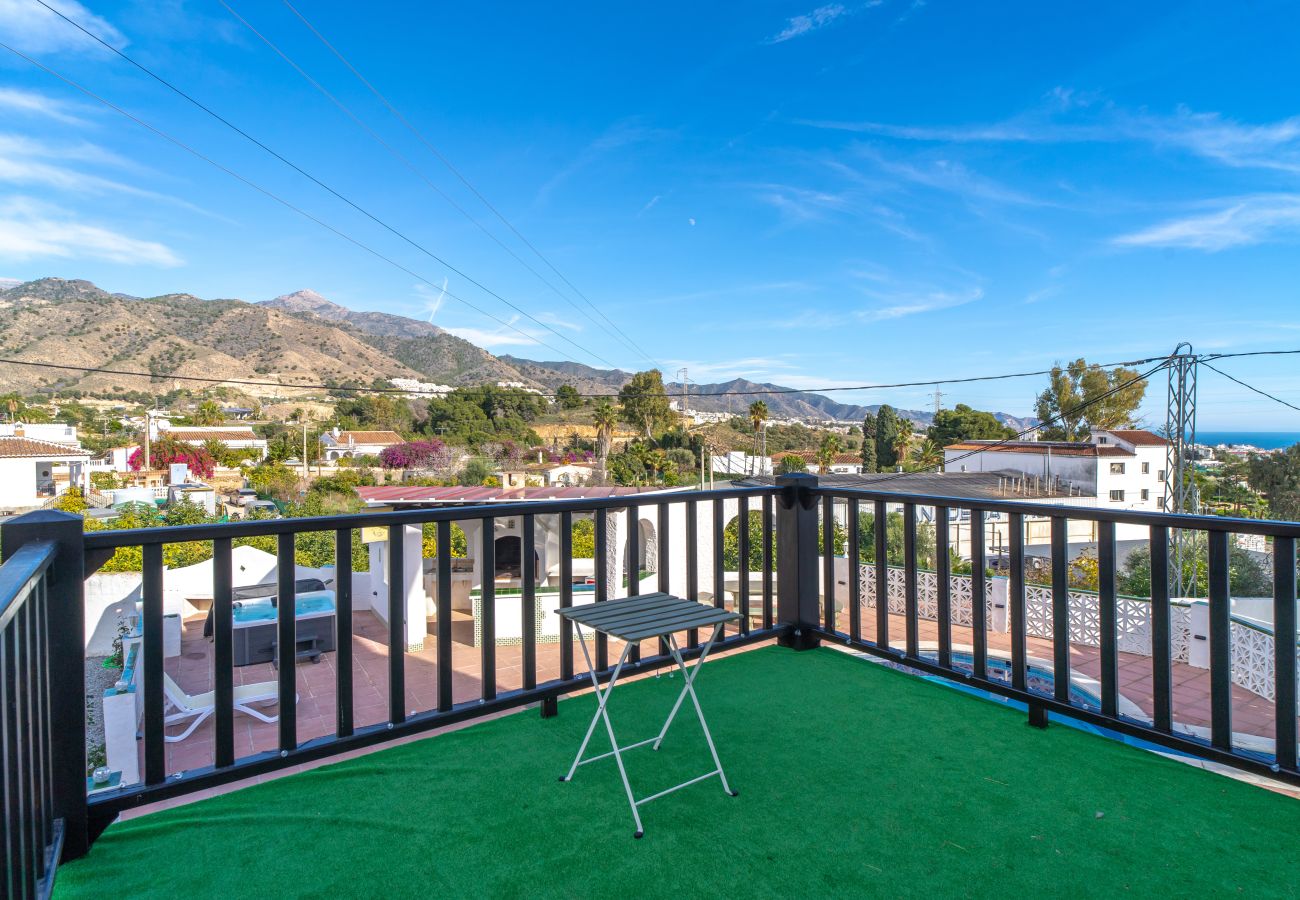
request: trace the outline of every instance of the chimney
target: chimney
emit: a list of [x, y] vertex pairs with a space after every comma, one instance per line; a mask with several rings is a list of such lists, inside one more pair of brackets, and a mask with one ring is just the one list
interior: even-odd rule
[[14, 432], [15, 437], [25, 437], [25, 425], [22, 423], [18, 423], [15, 427]]

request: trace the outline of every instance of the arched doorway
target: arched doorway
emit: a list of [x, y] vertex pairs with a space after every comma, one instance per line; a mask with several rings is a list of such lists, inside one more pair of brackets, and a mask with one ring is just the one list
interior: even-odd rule
[[643, 572], [657, 572], [658, 546], [655, 528], [652, 522], [647, 519], [641, 519], [638, 524], [637, 547], [637, 561], [638, 569]]

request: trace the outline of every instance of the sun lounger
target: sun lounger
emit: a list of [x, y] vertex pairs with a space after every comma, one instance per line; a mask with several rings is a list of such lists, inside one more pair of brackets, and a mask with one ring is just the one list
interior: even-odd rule
[[[179, 742], [186, 738], [215, 711], [215, 691], [208, 691], [194, 695], [186, 694], [169, 675], [164, 673], [164, 693], [168, 706], [173, 710], [164, 717], [165, 726], [189, 722], [188, 727], [180, 734], [164, 736], [167, 742]], [[253, 684], [235, 686], [233, 708], [237, 712], [241, 712], [266, 723], [276, 723], [279, 715], [268, 716], [251, 705], [278, 702], [277, 682], [270, 681]]]

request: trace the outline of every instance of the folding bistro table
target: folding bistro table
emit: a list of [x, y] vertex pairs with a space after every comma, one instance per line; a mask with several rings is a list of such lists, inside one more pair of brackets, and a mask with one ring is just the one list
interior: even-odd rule
[[[662, 593], [644, 595], [556, 610], [557, 614], [574, 623], [598, 699], [597, 709], [568, 774], [559, 778], [561, 782], [571, 781], [578, 766], [611, 756], [615, 758], [636, 826], [635, 837], [640, 839], [644, 832], [638, 810], [640, 805], [716, 775], [727, 793], [736, 796], [728, 783], [692, 684], [725, 623], [739, 620], [738, 613]], [[666, 638], [672, 656], [683, 676], [683, 686], [658, 736], [619, 747], [608, 713], [608, 701], [632, 646], [643, 639]], [[639, 800], [634, 797], [622, 759], [622, 752], [650, 744], [658, 750], [687, 694], [691, 698], [715, 766], [713, 770], [675, 786]], [[606, 687], [601, 688], [582, 627], [625, 642], [623, 651]], [[711, 626], [713, 630], [694, 667], [686, 666], [674, 636], [674, 632]], [[583, 755], [598, 723], [603, 719], [613, 750], [585, 759]]]

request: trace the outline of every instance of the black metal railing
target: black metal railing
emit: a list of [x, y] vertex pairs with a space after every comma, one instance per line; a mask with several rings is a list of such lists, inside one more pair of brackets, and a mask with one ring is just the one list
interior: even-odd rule
[[[823, 638], [930, 673], [955, 679], [1028, 704], [1035, 721], [1046, 721], [1043, 711], [1062, 713], [1200, 757], [1297, 781], [1297, 590], [1296, 547], [1300, 524], [1293, 523], [1058, 506], [1039, 503], [958, 498], [822, 486], [795, 476], [777, 481], [821, 500], [827, 543], [833, 504], [845, 505], [850, 530], [857, 532], [860, 504], [872, 507], [875, 520], [874, 558], [876, 625], [874, 639], [865, 639], [857, 609], [857, 576], [851, 578], [855, 594], [846, 629], [834, 620], [836, 580], [825, 578]], [[1274, 725], [1272, 754], [1237, 745], [1233, 734], [1233, 654], [1230, 585], [1230, 539], [1235, 534], [1261, 535], [1272, 543]], [[1208, 659], [1210, 718], [1208, 738], [1175, 723], [1169, 562], [1172, 529], [1206, 533], [1208, 546], [1208, 634]], [[1148, 718], [1121, 711], [1117, 608], [1116, 525], [1138, 526], [1146, 531], [1150, 556], [1151, 712]], [[969, 512], [971, 583], [969, 667], [954, 664], [949, 528], [935, 527], [936, 613], [933, 618], [937, 636], [934, 652], [922, 652], [918, 644], [917, 563], [917, 510], [932, 509], [934, 523], [948, 523], [953, 510]], [[1070, 702], [1071, 622], [1067, 525], [1072, 520], [1094, 523], [1096, 537], [1099, 693], [1096, 709]], [[1052, 693], [1028, 689], [1028, 644], [1026, 632], [1025, 517], [1050, 519]], [[1005, 517], [1008, 545], [1006, 621], [1010, 639], [1009, 679], [994, 678], [990, 671], [988, 605], [978, 600], [986, 595], [988, 518]], [[902, 508], [905, 646], [891, 642], [885, 508]], [[815, 509], [801, 513], [815, 523]]]
[[[813, 475], [779, 477], [775, 485], [711, 491], [658, 492], [570, 501], [526, 502], [82, 534], [81, 519], [54, 511], [29, 514], [4, 525], [5, 666], [31, 666], [5, 681], [5, 700], [44, 684], [46, 728], [6, 734], [6, 805], [11, 760], [35, 760], [46, 794], [18, 793], [44, 838], [63, 820], [63, 859], [76, 857], [123, 810], [528, 704], [553, 715], [557, 697], [590, 685], [575, 668], [571, 625], [560, 620], [556, 668], [544, 672], [539, 662], [539, 604], [574, 605], [573, 525], [578, 517], [593, 516], [593, 603], [639, 591], [643, 556], [637, 530], [643, 519], [655, 526], [655, 588], [725, 603], [728, 597], [745, 616], [720, 640], [721, 649], [772, 640], [801, 650], [828, 641], [1025, 702], [1033, 721], [1045, 721], [1046, 710], [1075, 717], [1196, 755], [1300, 782], [1296, 752], [1296, 544], [1300, 524], [1194, 517], [848, 489], [820, 484]], [[275, 642], [280, 649], [299, 647], [295, 574], [295, 535], [331, 532], [335, 571], [335, 733], [303, 740], [298, 733], [296, 667], [285, 660], [275, 678], [279, 717], [272, 743], [241, 756], [236, 743], [233, 548], [240, 539], [273, 536], [277, 552]], [[141, 547], [139, 675], [142, 771], [140, 783], [88, 796], [85, 783], [84, 580], [121, 548]], [[164, 547], [194, 541], [212, 542], [212, 764], [168, 772], [164, 669]], [[1095, 522], [1098, 540], [1099, 693], [1095, 706], [1072, 702], [1068, 676], [1045, 692], [1029, 684], [1024, 525], [1028, 517], [1051, 520], [1051, 657], [1057, 673], [1071, 671], [1068, 521]], [[1267, 757], [1234, 745], [1228, 568], [1231, 533], [1266, 535], [1273, 543], [1276, 699], [1275, 752]], [[1209, 534], [1209, 671], [1212, 717], [1207, 740], [1178, 729], [1174, 723], [1168, 539], [1173, 528]], [[1154, 698], [1150, 720], [1125, 715], [1118, 687], [1115, 526], [1132, 524], [1147, 529], [1151, 554], [1151, 663]], [[357, 529], [387, 529], [387, 696], [382, 722], [358, 725], [354, 703], [353, 547]], [[409, 710], [406, 689], [412, 665], [407, 640], [405, 529], [430, 523], [437, 537], [434, 613], [436, 688], [429, 709]], [[471, 549], [481, 565], [477, 696], [457, 692], [453, 652], [452, 526], [460, 521], [482, 527], [482, 542]], [[953, 639], [955, 602], [948, 527], [934, 528], [933, 648], [922, 640], [918, 522], [922, 508], [943, 524], [956, 509], [969, 512], [970, 647], [959, 650]], [[518, 688], [503, 690], [494, 568], [496, 522], [518, 518], [521, 542]], [[1010, 675], [1003, 681], [990, 668], [989, 625], [986, 517], [996, 514], [1009, 524], [1007, 618]], [[558, 592], [542, 595], [529, 550], [558, 521]], [[45, 623], [27, 656], [10, 652], [9, 621]], [[669, 663], [661, 645], [644, 657], [634, 653], [624, 671], [650, 671]], [[901, 613], [888, 605], [890, 568], [903, 569]], [[889, 511], [901, 510], [902, 551], [890, 547], [886, 524]], [[599, 638], [595, 662], [602, 678], [610, 674], [610, 648]], [[874, 542], [858, 556], [866, 515], [873, 516]], [[625, 586], [611, 577], [618, 559], [626, 572]], [[8, 859], [29, 858], [35, 837]], [[689, 634], [686, 653], [698, 653], [699, 635]], [[875, 564], [872, 583], [861, 581], [867, 564]], [[847, 542], [847, 559], [837, 559], [837, 542]], [[750, 513], [758, 514], [756, 537], [750, 535]], [[869, 614], [866, 593], [875, 594], [874, 617]], [[837, 572], [847, 563], [850, 575], [842, 585]], [[735, 552], [735, 583], [726, 555]]]
[[[711, 503], [710, 529], [714, 548], [721, 552], [727, 520], [738, 510], [744, 515], [749, 498], [772, 494], [771, 487], [709, 492], [658, 492], [567, 502], [513, 502], [480, 507], [403, 510], [306, 519], [288, 519], [88, 533], [83, 537], [87, 573], [92, 572], [121, 547], [142, 548], [141, 619], [143, 775], [140, 784], [89, 799], [92, 837], [122, 810], [510, 708], [539, 702], [550, 713], [558, 696], [590, 685], [585, 673], [575, 671], [568, 621], [560, 623], [558, 677], [542, 680], [537, 662], [537, 572], [528, 562], [542, 516], [559, 518], [560, 566], [557, 606], [573, 606], [572, 527], [575, 516], [594, 516], [594, 602], [640, 592], [638, 522], [643, 517], [655, 525], [657, 588], [688, 593], [705, 589], [719, 606], [727, 589], [721, 556], [715, 562], [712, 579], [701, 585], [694, 542], [684, 555], [687, 570], [679, 584], [671, 571], [674, 522], [681, 522], [688, 543], [699, 539], [702, 505]], [[237, 759], [235, 747], [231, 560], [232, 544], [241, 538], [275, 535], [278, 560], [294, 560], [296, 534], [325, 531], [334, 533], [336, 724], [335, 734], [301, 741], [297, 732], [295, 666], [278, 665], [278, 745]], [[213, 765], [179, 772], [167, 770], [164, 681], [164, 545], [197, 541], [212, 542], [214, 733]], [[353, 688], [352, 549], [356, 529], [387, 528], [387, 713], [383, 722], [360, 727], [354, 721]], [[437, 539], [435, 604], [436, 702], [431, 709], [412, 711], [407, 708], [407, 604], [399, 589], [406, 570], [403, 530], [433, 522]], [[478, 697], [457, 697], [454, 692], [451, 527], [473, 521], [481, 527], [482, 542], [472, 550], [481, 568]], [[509, 518], [521, 520], [521, 689], [498, 690], [494, 523]], [[277, 566], [276, 642], [279, 647], [297, 647], [294, 565]], [[772, 624], [773, 597], [769, 586], [757, 623], [746, 623], [719, 641], [720, 649], [770, 638], [778, 632]], [[611, 585], [604, 561], [610, 558], [610, 525], [624, 521], [625, 585]], [[663, 645], [644, 658], [634, 649], [623, 671], [646, 671], [672, 664]], [[611, 673], [604, 639], [596, 647], [600, 677]], [[739, 603], [748, 603], [748, 577], [742, 548]], [[770, 502], [765, 529], [772, 531]]]
[[[49, 898], [62, 852], [84, 853], [85, 841], [66, 835], [85, 830], [84, 703], [81, 671], [73, 673], [71, 663], [81, 658], [80, 560], [68, 554], [81, 530], [78, 523], [59, 522], [61, 515], [41, 512], [5, 529], [0, 574], [0, 785], [3, 795], [3, 824], [0, 851], [4, 859], [3, 896], [15, 898]], [[54, 665], [60, 658], [68, 661], [68, 665]], [[35, 530], [47, 531], [37, 538]]]

